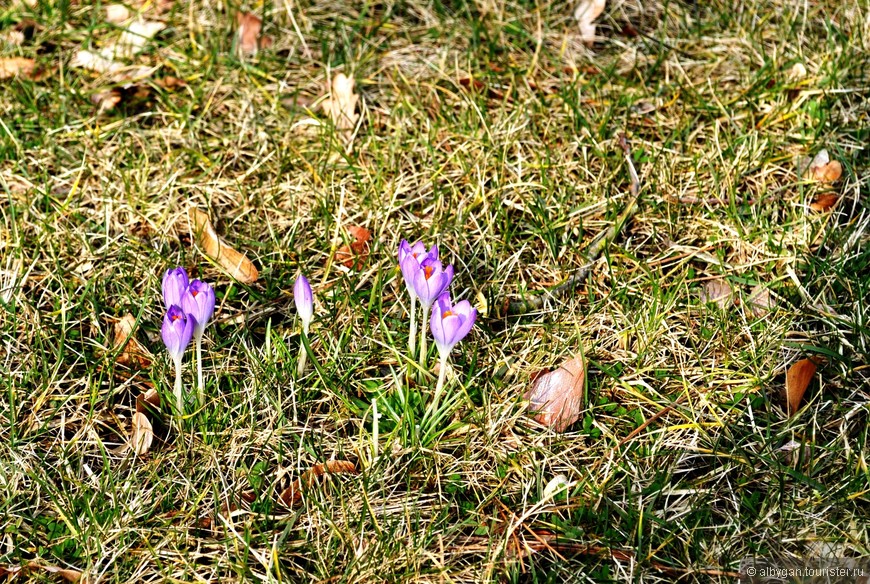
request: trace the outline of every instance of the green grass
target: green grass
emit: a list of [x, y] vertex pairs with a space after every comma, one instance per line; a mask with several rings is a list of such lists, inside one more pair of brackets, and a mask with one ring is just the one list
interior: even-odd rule
[[[0, 44], [0, 57], [30, 56], [52, 74], [43, 80], [0, 80], [0, 504], [3, 537], [0, 565], [43, 564], [78, 568], [94, 581], [541, 582], [584, 581], [732, 581], [743, 556], [870, 555], [867, 406], [870, 389], [867, 169], [870, 6], [867, 2], [611, 2], [599, 22], [600, 41], [590, 50], [580, 41], [569, 3], [268, 3], [256, 9], [275, 45], [244, 61], [233, 54], [236, 5], [178, 0], [157, 17], [168, 25], [136, 60], [160, 68], [110, 112], [99, 114], [91, 96], [114, 86], [104, 78], [69, 65], [76, 48], [98, 49], [117, 34], [99, 7], [57, 0], [0, 8], [0, 33], [31, 21], [23, 45]], [[215, 285], [219, 310], [206, 335], [207, 406], [180, 429], [167, 417], [154, 417], [157, 441], [144, 458], [124, 449], [137, 396], [151, 387], [170, 397], [173, 370], [159, 338], [161, 273], [178, 264]], [[408, 301], [394, 257], [400, 239], [434, 241], [457, 270], [452, 294], [489, 308], [453, 355], [444, 415], [420, 425], [435, 376], [416, 382], [407, 357]], [[557, 435], [528, 418], [521, 399], [535, 372], [555, 366], [582, 348], [589, 361], [587, 407], [569, 432]], [[554, 286], [587, 262], [582, 250], [628, 204], [629, 177], [616, 136], [626, 132], [641, 180], [641, 208], [597, 263], [584, 287], [522, 318], [496, 318], [499, 303]], [[191, 245], [184, 214], [189, 204], [208, 211], [227, 242], [256, 261], [261, 279], [241, 285]], [[316, 103], [336, 70], [355, 78], [364, 116], [349, 154]], [[844, 165], [837, 206], [826, 214], [808, 209], [820, 188], [797, 175], [795, 159], [823, 148]], [[296, 376], [301, 326], [293, 309], [292, 284], [299, 270], [309, 275], [317, 300], [308, 373]], [[130, 312], [138, 321], [137, 337], [154, 356], [151, 365], [135, 372], [116, 364], [112, 343], [114, 321]], [[824, 359], [798, 413], [789, 419], [781, 394], [788, 365], [808, 355]], [[278, 495], [310, 468], [333, 459], [352, 461], [360, 473], [322, 477], [292, 509], [278, 504]], [[347, 225], [363, 225], [374, 233], [369, 258], [359, 272], [332, 261]], [[736, 287], [741, 302], [723, 309], [699, 300], [703, 283], [717, 276]], [[746, 304], [750, 290], [758, 282], [771, 288], [777, 308], [758, 318]], [[560, 474], [570, 486], [547, 500], [544, 488]], [[170, 91], [155, 82], [169, 75], [185, 81]], [[797, 62], [809, 72], [800, 80], [789, 73]], [[287, 11], [291, 10], [310, 54], [304, 50]], [[381, 414], [374, 437], [373, 401]]]

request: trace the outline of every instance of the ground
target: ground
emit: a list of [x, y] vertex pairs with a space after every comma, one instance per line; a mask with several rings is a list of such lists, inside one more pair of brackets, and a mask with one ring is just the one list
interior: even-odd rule
[[[867, 1], [609, 2], [590, 47], [582, 40], [569, 3], [474, 2], [330, 3], [317, 0], [258, 4], [166, 0], [141, 7], [143, 18], [167, 25], [125, 63], [155, 68], [137, 82], [72, 66], [76, 50], [98, 50], [119, 37], [103, 6], [70, 0], [43, 0], [0, 7], [1, 57], [35, 58], [38, 71], [0, 81], [0, 358], [0, 505], [3, 537], [0, 565], [49, 582], [48, 565], [81, 570], [90, 582], [206, 581], [451, 582], [733, 581], [743, 557], [870, 556], [867, 422], [870, 333], [867, 189], [870, 5]], [[451, 290], [481, 310], [473, 332], [453, 351], [444, 416], [420, 428], [421, 405], [431, 398], [435, 373], [416, 371], [407, 356], [409, 303], [395, 257], [402, 238], [436, 243], [457, 272]], [[160, 339], [162, 273], [177, 264], [215, 286], [218, 309], [205, 341], [206, 407], [190, 403], [181, 431], [166, 410], [174, 373]], [[580, 352], [587, 362], [586, 404], [578, 421], [562, 434], [533, 421], [521, 400], [535, 377]], [[586, 248], [631, 202], [629, 169], [618, 139], [624, 132], [641, 182], [638, 207], [577, 288], [522, 316], [502, 316], [504, 302], [544, 293], [587, 263]], [[192, 205], [208, 213], [226, 244], [248, 256], [260, 272], [256, 283], [239, 283], [190, 236], [186, 215]], [[333, 125], [320, 104], [339, 71], [355, 80], [360, 118], [351, 134]], [[316, 299], [309, 369], [296, 375], [301, 326], [293, 306], [292, 285], [299, 272], [309, 275]], [[126, 447], [138, 396], [153, 387], [165, 398], [163, 414], [148, 410], [156, 435], [150, 450], [139, 457]], [[790, 416], [783, 395], [787, 368], [806, 357], [819, 365], [798, 410]], [[843, 166], [842, 178], [830, 185], [807, 179], [799, 161], [824, 149]], [[240, 54], [236, 15], [242, 9], [262, 16], [265, 41], [255, 55]], [[129, 313], [147, 356], [125, 363], [114, 344], [115, 325]], [[349, 268], [335, 255], [356, 225], [372, 231], [369, 254]], [[772, 296], [765, 308], [749, 300], [757, 284]], [[707, 303], [711, 281], [734, 292]], [[183, 379], [190, 388], [196, 376], [188, 356]], [[97, 103], [114, 89], [118, 104]]]

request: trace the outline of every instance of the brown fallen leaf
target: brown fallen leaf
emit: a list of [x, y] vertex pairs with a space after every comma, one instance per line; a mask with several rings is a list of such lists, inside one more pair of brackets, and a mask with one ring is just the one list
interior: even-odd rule
[[133, 414], [132, 418], [130, 440], [130, 447], [135, 451], [138, 456], [142, 456], [148, 452], [153, 442], [154, 434], [152, 425], [145, 414], [137, 411]]
[[704, 282], [701, 292], [701, 301], [705, 303], [715, 303], [723, 310], [733, 303], [734, 297], [734, 292], [730, 284], [726, 281], [720, 278], [715, 278]]
[[8, 576], [13, 577], [20, 576], [26, 576], [35, 571], [41, 571], [59, 576], [64, 580], [68, 582], [84, 584], [88, 583], [88, 578], [84, 577], [82, 572], [78, 570], [67, 568], [61, 568], [56, 566], [40, 564], [34, 560], [24, 565], [16, 566], [0, 566], [0, 576]]
[[829, 191], [828, 193], [822, 193], [816, 196], [814, 202], [810, 204], [810, 208], [818, 212], [823, 212], [829, 210], [838, 200], [838, 195]]
[[176, 77], [168, 75], [154, 80], [154, 84], [168, 91], [172, 91], [179, 88], [184, 87], [187, 85], [184, 80]]
[[91, 96], [91, 102], [98, 106], [98, 115], [111, 111], [122, 99], [122, 94], [121, 90], [117, 88], [107, 90], [98, 92], [92, 95]]
[[356, 113], [356, 107], [360, 97], [354, 93], [354, 79], [347, 76], [343, 73], [338, 73], [331, 82], [330, 96], [322, 102], [322, 107], [333, 122], [335, 127], [348, 143], [352, 137], [352, 132], [359, 118], [359, 114]]
[[840, 162], [835, 160], [830, 160], [829, 155], [826, 149], [822, 149], [814, 158], [810, 163], [806, 171], [806, 177], [817, 181], [831, 183], [835, 182], [842, 176], [842, 166]]
[[149, 412], [149, 409], [159, 409], [161, 402], [159, 394], [156, 389], [152, 387], [145, 392], [137, 396], [136, 401], [136, 412], [145, 414]]
[[0, 42], [7, 44], [11, 46], [20, 46], [24, 43], [25, 39], [25, 35], [22, 31], [18, 30], [10, 30], [3, 32], [0, 36]]
[[202, 248], [205, 253], [220, 265], [234, 278], [242, 283], [254, 283], [258, 278], [258, 271], [252, 262], [243, 254], [224, 243], [217, 234], [207, 214], [194, 207], [190, 207], [188, 213], [189, 230], [194, 241]]
[[524, 397], [530, 404], [530, 410], [536, 412], [533, 419], [559, 432], [565, 431], [579, 418], [583, 405], [586, 375], [585, 363], [581, 354], [561, 364], [557, 369], [537, 377]]
[[353, 226], [348, 226], [346, 230], [351, 239], [350, 245], [345, 244], [336, 251], [335, 259], [347, 267], [361, 270], [368, 257], [369, 251], [369, 243], [371, 239], [371, 232], [367, 229], [363, 227]]
[[279, 496], [279, 502], [288, 507], [292, 507], [302, 500], [303, 491], [311, 487], [314, 483], [315, 479], [326, 474], [358, 474], [356, 467], [352, 462], [345, 460], [331, 460], [325, 463], [316, 464], [307, 471], [298, 479], [293, 482], [291, 486], [285, 489]]
[[151, 364], [152, 360], [150, 353], [135, 337], [135, 332], [136, 320], [133, 315], [128, 313], [116, 322], [114, 326], [113, 348], [120, 351], [116, 359], [116, 363], [133, 369], [138, 369], [147, 367]]
[[252, 56], [256, 55], [259, 49], [263, 49], [272, 45], [272, 38], [268, 36], [261, 36], [262, 23], [262, 19], [251, 12], [236, 12], [237, 34], [237, 51], [240, 56]]
[[606, 4], [606, 0], [580, 0], [574, 12], [574, 17], [578, 24], [582, 40], [588, 47], [595, 43], [595, 34], [596, 26], [593, 22], [604, 10]]
[[794, 416], [799, 409], [804, 394], [816, 371], [817, 367], [815, 362], [809, 359], [803, 359], [793, 364], [788, 370], [786, 376], [786, 398], [789, 416]]
[[28, 78], [32, 78], [35, 71], [35, 59], [18, 57], [7, 57], [5, 58], [0, 58], [0, 80], [11, 78], [19, 75]]
[[747, 304], [752, 314], [758, 318], [762, 317], [773, 310], [777, 306], [770, 293], [769, 289], [761, 283], [753, 287], [747, 300]]

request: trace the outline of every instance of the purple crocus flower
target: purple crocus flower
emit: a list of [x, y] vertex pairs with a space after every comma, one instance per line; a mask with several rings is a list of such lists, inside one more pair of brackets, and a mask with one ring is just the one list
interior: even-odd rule
[[195, 318], [194, 336], [197, 338], [201, 337], [209, 321], [213, 315], [215, 307], [215, 296], [214, 291], [210, 285], [197, 279], [191, 282], [187, 288], [186, 292], [181, 296], [181, 305], [185, 313]]
[[161, 335], [164, 343], [170, 355], [179, 367], [184, 351], [191, 340], [196, 322], [194, 317], [185, 313], [180, 306], [173, 304], [169, 308], [164, 318], [161, 330]]
[[294, 301], [300, 318], [306, 331], [313, 317], [313, 294], [309, 282], [305, 276], [300, 274], [297, 278], [294, 284]]
[[172, 269], [167, 270], [163, 277], [162, 284], [162, 289], [164, 302], [167, 309], [173, 305], [182, 306], [182, 297], [188, 288], [189, 282], [188, 275], [183, 267], [177, 267]]
[[470, 331], [475, 321], [478, 312], [466, 299], [451, 306], [449, 293], [444, 292], [437, 300], [432, 309], [431, 324], [431, 331], [443, 362], [446, 360], [455, 345], [461, 341]]
[[406, 284], [407, 289], [413, 301], [417, 296], [413, 283], [415, 274], [420, 271], [422, 262], [428, 258], [438, 260], [438, 249], [437, 245], [433, 245], [431, 249], [427, 251], [422, 241], [419, 241], [412, 246], [406, 240], [402, 240], [399, 247], [398, 254], [398, 259], [401, 271]]
[[413, 276], [413, 287], [416, 294], [425, 310], [428, 311], [435, 301], [448, 287], [453, 277], [453, 267], [451, 265], [444, 269], [440, 261], [430, 257], [428, 257], [420, 263], [420, 269]]

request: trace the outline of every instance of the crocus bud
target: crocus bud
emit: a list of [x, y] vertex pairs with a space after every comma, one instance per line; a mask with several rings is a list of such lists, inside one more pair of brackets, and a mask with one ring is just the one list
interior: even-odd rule
[[182, 302], [181, 300], [188, 287], [189, 283], [188, 275], [182, 266], [167, 270], [162, 281], [162, 290], [165, 305], [167, 309], [173, 305], [181, 306]]
[[431, 331], [442, 360], [447, 358], [455, 345], [468, 335], [475, 321], [477, 314], [477, 310], [471, 306], [467, 300], [460, 301], [455, 305], [451, 306], [449, 293], [444, 293], [437, 300], [433, 306], [430, 324]]
[[208, 284], [199, 280], [194, 280], [189, 285], [181, 300], [181, 305], [185, 313], [194, 317], [195, 321], [194, 335], [198, 338], [202, 335], [206, 327], [214, 312], [215, 306], [215, 295], [212, 287]]
[[451, 265], [444, 269], [440, 261], [427, 256], [420, 265], [420, 269], [413, 275], [413, 284], [414, 290], [426, 310], [428, 310], [436, 299], [448, 288], [453, 276], [453, 267]]
[[161, 335], [164, 343], [170, 355], [176, 362], [180, 361], [187, 346], [191, 340], [196, 322], [194, 316], [185, 314], [180, 306], [172, 304], [169, 308], [164, 318], [161, 330]]
[[300, 274], [296, 280], [294, 286], [294, 300], [298, 314], [302, 321], [305, 328], [307, 329], [313, 317], [314, 308], [313, 305], [313, 294], [309, 282], [305, 276]]

